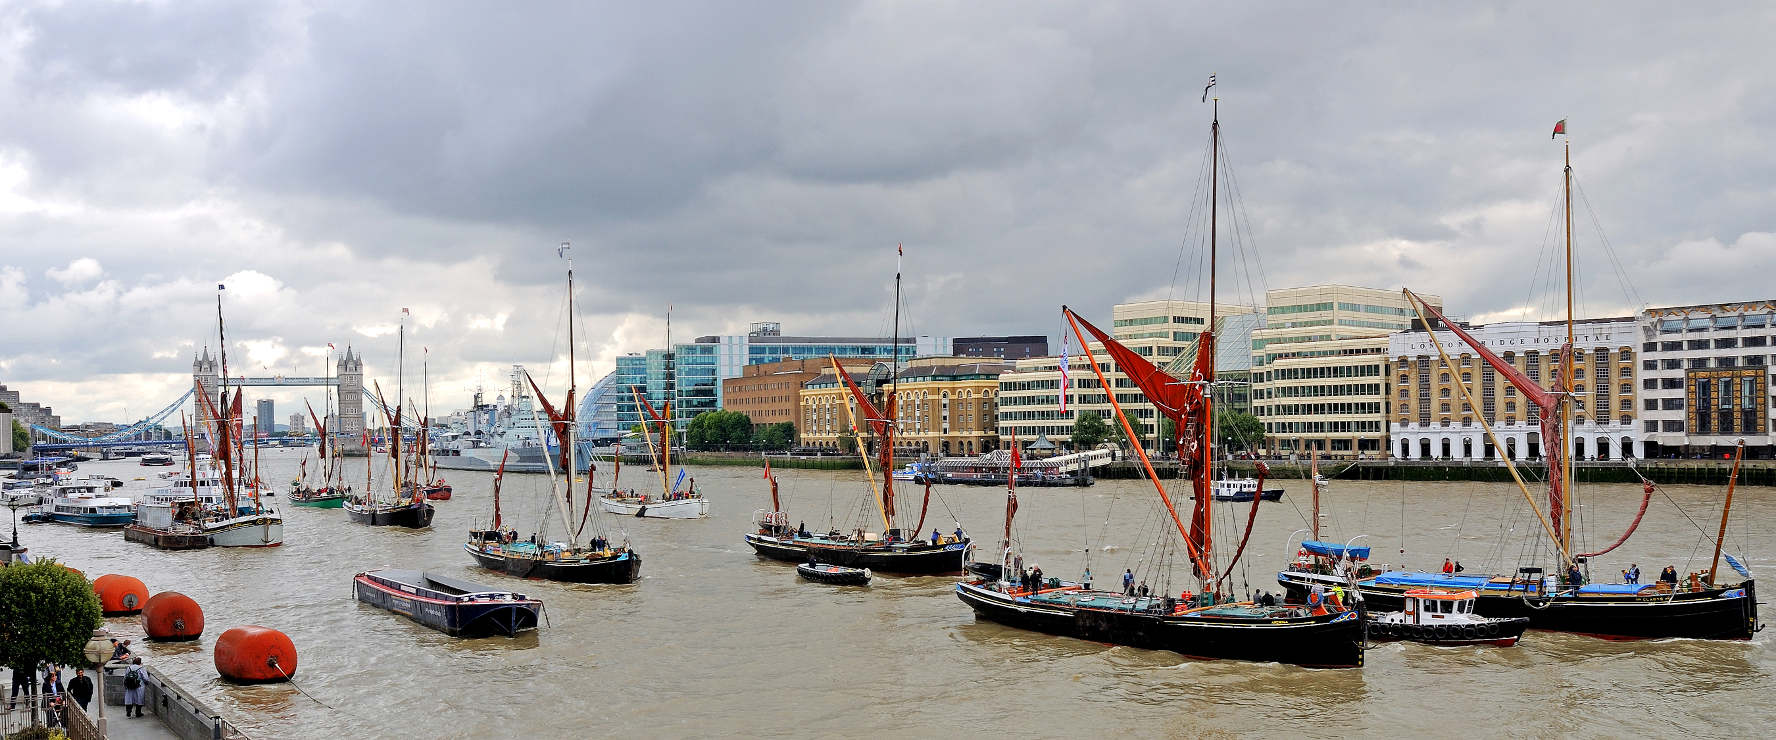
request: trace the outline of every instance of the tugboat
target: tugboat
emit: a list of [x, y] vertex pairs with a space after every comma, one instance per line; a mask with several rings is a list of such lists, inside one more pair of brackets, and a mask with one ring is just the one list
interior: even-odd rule
[[1473, 614], [1477, 593], [1471, 590], [1454, 592], [1428, 589], [1417, 589], [1405, 592], [1403, 611], [1372, 614], [1368, 628], [1369, 638], [1376, 642], [1402, 640], [1445, 646], [1477, 645], [1514, 646], [1531, 623], [1527, 617], [1487, 618]]
[[407, 570], [379, 569], [358, 573], [354, 578], [354, 594], [358, 601], [405, 616], [418, 623], [452, 636], [477, 637], [492, 635], [514, 636], [537, 628], [542, 602], [522, 594], [428, 572]]
[[[604, 529], [603, 515], [595, 512], [590, 473], [577, 527], [574, 518], [573, 492], [577, 465], [576, 377], [574, 321], [575, 314], [573, 268], [568, 245], [563, 243], [557, 255], [567, 259], [568, 390], [559, 413], [528, 374], [524, 375], [546, 415], [550, 431], [542, 430], [543, 418], [537, 417], [537, 437], [558, 442], [561, 477], [556, 476], [556, 455], [543, 456], [549, 482], [548, 495], [560, 517], [564, 540], [551, 540], [540, 521], [536, 531], [523, 540], [503, 519], [500, 498], [506, 459], [504, 455], [495, 475], [491, 528], [470, 531], [464, 549], [484, 568], [522, 577], [581, 583], [628, 584], [638, 579], [641, 559], [626, 541], [614, 543]], [[583, 537], [588, 522], [594, 525], [591, 537]]]

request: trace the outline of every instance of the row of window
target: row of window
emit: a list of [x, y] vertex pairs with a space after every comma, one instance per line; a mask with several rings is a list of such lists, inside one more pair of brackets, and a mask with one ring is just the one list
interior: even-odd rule
[[1660, 322], [1658, 330], [1662, 333], [1680, 333], [1685, 331], [1732, 330], [1743, 328], [1761, 328], [1770, 325], [1770, 314], [1752, 314], [1710, 317], [1693, 317], [1686, 319], [1665, 319]]
[[1192, 316], [1150, 316], [1125, 319], [1113, 319], [1113, 327], [1147, 326], [1152, 325], [1170, 323], [1203, 325], [1207, 323], [1205, 318]]

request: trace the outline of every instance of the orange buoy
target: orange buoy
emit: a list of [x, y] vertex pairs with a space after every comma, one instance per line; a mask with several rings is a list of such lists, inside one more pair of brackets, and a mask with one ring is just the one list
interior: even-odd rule
[[214, 665], [223, 679], [239, 683], [281, 682], [293, 677], [297, 667], [297, 654], [291, 639], [281, 631], [259, 626], [243, 626], [229, 629], [219, 636], [214, 647]]
[[201, 635], [204, 625], [204, 615], [199, 605], [189, 597], [177, 592], [162, 592], [150, 597], [142, 610], [143, 624], [149, 640], [180, 641], [195, 640]]
[[93, 581], [92, 587], [99, 597], [103, 616], [133, 615], [140, 612], [149, 596], [148, 590], [142, 581], [133, 577], [116, 574], [106, 574]]

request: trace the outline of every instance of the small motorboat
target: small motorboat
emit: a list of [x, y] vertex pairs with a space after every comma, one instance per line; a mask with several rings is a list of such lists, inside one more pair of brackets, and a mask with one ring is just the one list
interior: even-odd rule
[[1530, 621], [1527, 617], [1482, 617], [1473, 613], [1477, 592], [1418, 589], [1404, 593], [1404, 611], [1371, 614], [1368, 635], [1374, 641], [1411, 641], [1434, 645], [1458, 646], [1487, 644], [1508, 647], [1517, 644]]
[[542, 602], [522, 594], [427, 572], [407, 570], [380, 569], [356, 574], [354, 581], [354, 595], [361, 602], [405, 616], [421, 624], [453, 636], [474, 637], [493, 635], [515, 636], [520, 632], [537, 629]]
[[420, 487], [427, 500], [435, 500], [440, 501], [452, 499], [453, 490], [451, 485], [441, 479], [437, 481]]
[[1279, 501], [1285, 491], [1280, 488], [1269, 488], [1259, 491], [1257, 479], [1251, 478], [1241, 478], [1239, 479], [1225, 479], [1212, 481], [1211, 496], [1213, 501], [1234, 502], [1251, 502], [1256, 496], [1265, 501]]
[[867, 585], [872, 577], [871, 571], [867, 568], [853, 568], [828, 564], [810, 563], [802, 563], [797, 566], [798, 575], [804, 579], [834, 585]]

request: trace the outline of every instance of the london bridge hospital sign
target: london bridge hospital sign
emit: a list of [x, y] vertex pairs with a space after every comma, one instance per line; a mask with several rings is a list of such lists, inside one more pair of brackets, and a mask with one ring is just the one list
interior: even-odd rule
[[[1552, 325], [1535, 324], [1533, 333], [1524, 331], [1527, 327], [1521, 324], [1478, 327], [1467, 331], [1489, 349], [1547, 348], [1554, 351], [1566, 342], [1564, 324]], [[1601, 332], [1595, 326], [1585, 327], [1574, 335], [1574, 345], [1578, 348], [1599, 348], [1632, 347], [1636, 340], [1636, 323], [1624, 320], [1619, 326], [1612, 326]], [[1390, 355], [1411, 352], [1435, 352], [1436, 346], [1424, 331], [1396, 334], [1390, 344]], [[1436, 337], [1446, 351], [1464, 349], [1467, 345], [1451, 332], [1438, 330]]]

